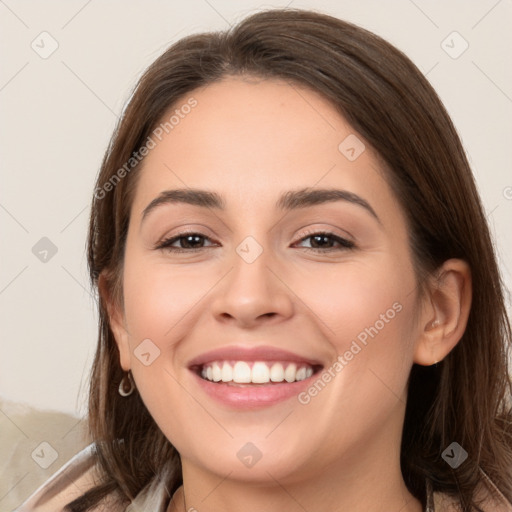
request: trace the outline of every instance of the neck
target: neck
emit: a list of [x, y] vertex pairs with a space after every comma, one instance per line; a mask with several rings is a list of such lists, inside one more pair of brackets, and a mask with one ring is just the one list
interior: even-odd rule
[[403, 512], [422, 512], [422, 505], [408, 490], [403, 480], [399, 464], [400, 438], [385, 445], [380, 438], [372, 443], [366, 442], [354, 447], [340, 459], [327, 466], [320, 464], [316, 467], [307, 469], [298, 474], [274, 477], [270, 468], [266, 473], [268, 478], [265, 482], [248, 482], [220, 476], [183, 460], [183, 477], [184, 485], [176, 492], [167, 512], [233, 512], [241, 510], [245, 512], [259, 512], [263, 510], [270, 512], [295, 512], [332, 510], [337, 512], [359, 510], [370, 512], [380, 512], [392, 510]]
[[[210, 486], [210, 494], [203, 492], [199, 494], [196, 488], [184, 484], [175, 494], [168, 510], [170, 512], [233, 512], [241, 510], [245, 512], [260, 512], [264, 510], [270, 512], [296, 512], [330, 510], [334, 511], [363, 510], [370, 512], [380, 512], [392, 510], [403, 512], [422, 512], [421, 503], [410, 494], [403, 482], [390, 486], [375, 482], [371, 485], [363, 486], [359, 484], [349, 488], [346, 480], [342, 486], [339, 481], [333, 482], [324, 479], [318, 487], [316, 481], [309, 485], [283, 485], [276, 481], [274, 486], [251, 486], [217, 479], [216, 485]], [[358, 492], [353, 492], [353, 487], [357, 487]]]

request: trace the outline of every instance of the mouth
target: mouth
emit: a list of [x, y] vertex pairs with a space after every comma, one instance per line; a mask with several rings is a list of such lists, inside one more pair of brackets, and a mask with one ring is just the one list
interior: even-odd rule
[[323, 365], [313, 365], [306, 363], [299, 363], [288, 361], [270, 361], [218, 360], [199, 365], [194, 366], [190, 369], [204, 380], [214, 383], [223, 383], [241, 387], [255, 385], [275, 385], [283, 383], [290, 383], [299, 382], [309, 378], [321, 371]]
[[195, 377], [200, 389], [209, 397], [229, 408], [250, 409], [269, 406], [295, 397], [315, 379], [325, 366], [320, 361], [301, 356], [293, 353], [272, 347], [235, 347], [231, 346], [206, 353], [189, 362], [188, 368]]

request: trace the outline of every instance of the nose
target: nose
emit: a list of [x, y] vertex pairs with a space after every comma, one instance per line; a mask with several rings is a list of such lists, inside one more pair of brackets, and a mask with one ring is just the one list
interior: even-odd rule
[[216, 296], [212, 305], [214, 315], [217, 321], [234, 325], [241, 328], [249, 329], [268, 323], [277, 323], [287, 319], [292, 315], [294, 310], [293, 293], [287, 285], [285, 275], [265, 249], [254, 261], [246, 260], [236, 252], [232, 260], [233, 264], [231, 269], [222, 281], [222, 285], [216, 289]]

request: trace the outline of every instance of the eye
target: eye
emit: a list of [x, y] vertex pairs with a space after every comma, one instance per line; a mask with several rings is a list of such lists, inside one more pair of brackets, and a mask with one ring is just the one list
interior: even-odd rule
[[[213, 246], [201, 246], [205, 240], [212, 240], [205, 235], [198, 232], [183, 232], [169, 238], [165, 239], [158, 244], [154, 249], [163, 249], [167, 251], [178, 253], [179, 252], [194, 252], [203, 249], [211, 248]], [[341, 251], [356, 248], [354, 243], [331, 232], [315, 232], [309, 233], [298, 241], [300, 242], [310, 239], [312, 247], [302, 247], [308, 251], [320, 253], [335, 251]], [[173, 246], [178, 242], [182, 247]], [[338, 245], [338, 247], [332, 247], [333, 243]]]
[[[184, 232], [170, 238], [165, 239], [158, 244], [155, 248], [158, 249], [164, 249], [171, 252], [191, 252], [209, 248], [209, 247], [200, 247], [202, 240], [212, 240], [208, 237], [198, 232]], [[176, 247], [173, 245], [178, 241], [183, 247]]]
[[[311, 238], [311, 243], [312, 247], [304, 247], [306, 250], [319, 253], [322, 253], [334, 251], [343, 251], [353, 249], [356, 247], [354, 243], [331, 232], [315, 232], [306, 234], [308, 235], [304, 237], [298, 242], [302, 242]], [[332, 247], [332, 243], [337, 243], [339, 247]]]

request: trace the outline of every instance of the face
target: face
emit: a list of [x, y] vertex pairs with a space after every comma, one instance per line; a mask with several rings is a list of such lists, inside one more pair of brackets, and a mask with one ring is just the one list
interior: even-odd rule
[[[405, 405], [407, 380], [415, 355], [417, 292], [405, 218], [373, 151], [326, 99], [308, 89], [278, 81], [262, 81], [228, 78], [191, 94], [197, 104], [186, 110], [145, 158], [132, 204], [123, 272], [124, 306], [113, 326], [124, 370], [131, 369], [140, 395], [161, 430], [182, 455], [183, 468], [256, 481], [269, 480], [269, 473], [283, 484], [330, 470], [338, 464], [356, 464], [369, 457], [398, 452]], [[184, 198], [192, 189], [214, 193], [220, 204]]]

